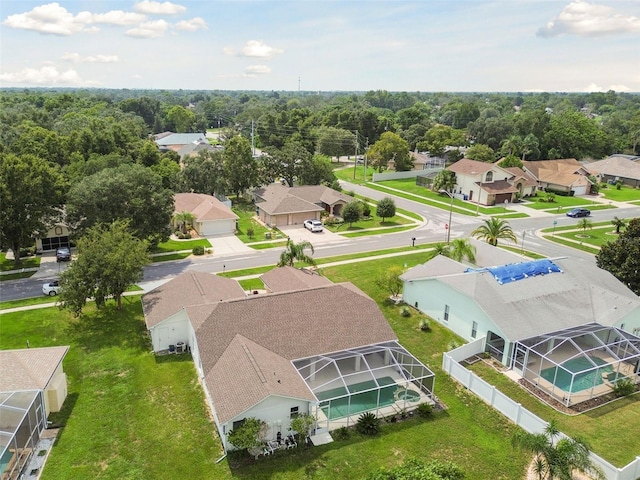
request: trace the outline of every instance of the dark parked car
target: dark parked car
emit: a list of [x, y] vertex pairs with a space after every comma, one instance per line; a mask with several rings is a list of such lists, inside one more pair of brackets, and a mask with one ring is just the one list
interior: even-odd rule
[[591, 213], [589, 209], [583, 208], [574, 208], [566, 213], [566, 215], [573, 218], [582, 217], [586, 217], [590, 216]]
[[56, 250], [56, 258], [57, 262], [68, 261], [72, 260], [71, 259], [71, 253], [69, 248], [65, 247], [61, 247]]

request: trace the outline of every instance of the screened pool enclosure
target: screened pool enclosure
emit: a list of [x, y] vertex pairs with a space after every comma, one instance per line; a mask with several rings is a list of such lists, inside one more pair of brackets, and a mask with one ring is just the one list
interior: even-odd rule
[[607, 327], [597, 324], [588, 324], [526, 339], [516, 343], [512, 369], [521, 371], [524, 378], [567, 406], [582, 402], [611, 392], [616, 382], [627, 379], [637, 384], [640, 380], [640, 338], [632, 334], [614, 327]]
[[386, 416], [413, 410], [421, 403], [429, 402], [433, 403], [434, 374], [397, 342], [385, 342], [385, 343], [301, 359], [293, 362], [298, 371], [319, 402], [312, 407], [311, 413], [317, 418], [316, 430], [331, 430], [354, 423], [360, 414], [370, 411], [378, 416]]

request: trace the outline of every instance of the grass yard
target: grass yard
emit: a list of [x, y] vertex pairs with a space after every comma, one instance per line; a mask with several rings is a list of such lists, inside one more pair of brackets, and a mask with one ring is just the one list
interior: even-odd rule
[[614, 186], [608, 186], [605, 188], [601, 187], [599, 193], [603, 195], [607, 199], [612, 201], [627, 202], [631, 202], [640, 201], [640, 189], [633, 188], [628, 186], [622, 186], [619, 190]]
[[15, 264], [13, 259], [6, 259], [6, 252], [0, 252], [0, 271], [4, 272], [18, 269], [27, 268], [37, 268], [40, 266], [41, 256], [34, 256], [22, 258], [20, 267], [16, 268]]
[[264, 289], [264, 285], [262, 281], [258, 278], [251, 278], [249, 279], [239, 280], [238, 282], [244, 290], [250, 291], [255, 290], [259, 290]]
[[341, 236], [348, 238], [353, 238], [365, 236], [394, 233], [411, 230], [415, 228], [415, 226], [407, 226], [405, 227], [386, 228], [378, 230], [365, 230], [359, 231], [356, 229], [347, 230], [347, 233], [342, 233]]
[[616, 241], [619, 235], [615, 234], [615, 229], [610, 226], [605, 227], [588, 229], [585, 232], [581, 229], [568, 232], [562, 232], [560, 233], [556, 232], [555, 237], [558, 237], [575, 241], [594, 246], [599, 247], [610, 241]]
[[591, 446], [593, 451], [615, 465], [621, 467], [632, 461], [640, 451], [640, 436], [623, 434], [622, 431], [629, 432], [640, 431], [640, 393], [621, 399], [592, 411], [574, 416], [567, 416], [557, 411], [536, 399], [525, 390], [505, 376], [483, 362], [479, 362], [467, 367], [514, 400], [522, 404], [525, 408], [546, 420], [556, 420], [561, 431], [569, 436], [586, 438]]
[[545, 197], [545, 193], [540, 193], [535, 197], [527, 198], [524, 204], [526, 207], [538, 210], [554, 210], [554, 213], [558, 213], [565, 212], [575, 207], [584, 207], [592, 209], [592, 206], [601, 206], [602, 204], [586, 197], [578, 196], [567, 196], [555, 195], [554, 202], [546, 202], [542, 201]]
[[[238, 227], [236, 235], [242, 242], [247, 243], [255, 242], [265, 240], [267, 233], [271, 233], [275, 239], [276, 234], [283, 235], [279, 230], [266, 227], [252, 218], [256, 215], [255, 205], [241, 198], [234, 200], [233, 212], [239, 216], [238, 223]], [[248, 235], [253, 231], [252, 235]]]
[[[342, 233], [352, 233], [367, 229], [386, 227], [399, 227], [403, 225], [415, 225], [414, 221], [398, 215], [393, 216], [395, 217], [385, 219], [383, 223], [379, 217], [373, 216], [367, 219], [363, 219], [353, 223], [350, 227], [348, 223], [345, 223], [337, 225], [325, 225], [325, 228], [333, 232]], [[377, 233], [384, 233], [383, 229]], [[372, 213], [376, 213], [375, 212], [372, 208]]]
[[208, 239], [204, 238], [200, 238], [201, 239], [181, 240], [169, 239], [168, 241], [160, 243], [156, 249], [154, 249], [153, 253], [159, 253], [178, 252], [187, 250], [191, 251], [194, 247], [198, 246], [202, 246], [206, 249], [212, 247]]

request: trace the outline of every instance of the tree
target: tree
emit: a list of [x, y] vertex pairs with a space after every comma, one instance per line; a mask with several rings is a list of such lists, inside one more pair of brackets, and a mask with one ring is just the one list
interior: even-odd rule
[[396, 208], [395, 203], [393, 199], [389, 197], [385, 197], [378, 202], [376, 212], [376, 216], [381, 217], [381, 222], [385, 222], [385, 218], [390, 218], [396, 215]]
[[361, 201], [360, 203], [362, 214], [362, 218], [367, 219], [371, 216], [371, 207], [368, 201]]
[[456, 175], [455, 173], [449, 170], [444, 169], [439, 172], [434, 178], [433, 183], [433, 190], [437, 191], [444, 190], [450, 193], [454, 188], [457, 182]]
[[78, 256], [61, 275], [59, 284], [63, 287], [60, 294], [61, 307], [70, 309], [76, 316], [80, 314], [88, 298], [94, 297], [98, 307], [102, 307], [110, 296], [116, 300], [118, 310], [122, 310], [122, 295], [128, 287], [143, 279], [143, 267], [149, 262], [148, 245], [134, 236], [127, 221], [116, 221], [109, 225], [101, 224], [89, 228], [84, 236], [77, 241]]
[[128, 220], [133, 235], [142, 240], [148, 240], [152, 246], [169, 237], [170, 231], [170, 221], [174, 211], [173, 193], [163, 187], [161, 178], [150, 169], [137, 164], [131, 164], [103, 170], [82, 180], [71, 188], [67, 197], [66, 210], [66, 222], [75, 235], [81, 236], [91, 227], [98, 224], [110, 224], [117, 220]]
[[0, 243], [11, 247], [14, 253], [14, 263], [16, 267], [21, 264], [20, 255], [20, 249], [32, 241], [34, 234], [44, 234], [52, 223], [61, 216], [65, 187], [63, 178], [58, 167], [32, 155], [17, 156], [13, 154], [2, 154], [0, 158]]
[[515, 167], [522, 168], [523, 164], [521, 160], [517, 157], [514, 155], [508, 155], [504, 157], [504, 158], [499, 161], [499, 166], [503, 168]]
[[616, 216], [614, 216], [614, 217], [611, 221], [612, 224], [615, 228], [615, 232], [616, 234], [620, 234], [620, 230], [626, 226], [626, 221], [623, 219], [621, 219]]
[[474, 263], [475, 261], [475, 255], [476, 249], [469, 241], [469, 239], [455, 239], [451, 241], [449, 251], [449, 257], [459, 262], [460, 261], [466, 258], [469, 262]]
[[349, 223], [349, 228], [354, 223], [360, 220], [362, 216], [362, 209], [361, 202], [357, 200], [353, 200], [344, 206], [341, 213], [342, 217], [345, 222]]
[[265, 162], [267, 174], [272, 178], [282, 177], [290, 187], [294, 187], [294, 182], [300, 177], [307, 168], [311, 162], [312, 156], [302, 143], [298, 141], [289, 139], [281, 149], [269, 147], [264, 150], [268, 154], [265, 158]]
[[212, 195], [219, 193], [226, 194], [227, 188], [224, 160], [222, 152], [218, 151], [211, 152], [201, 151], [197, 156], [185, 158], [183, 162], [184, 166], [180, 174], [180, 191], [187, 192], [201, 193]]
[[223, 154], [224, 162], [224, 169], [229, 189], [239, 197], [244, 191], [258, 184], [259, 172], [257, 163], [251, 152], [251, 146], [249, 142], [246, 138], [239, 136], [235, 136], [226, 142]]
[[195, 116], [192, 111], [178, 105], [175, 105], [169, 109], [166, 114], [167, 124], [169, 128], [181, 133], [187, 132], [191, 132], [195, 122]]
[[601, 247], [600, 251], [596, 256], [596, 263], [598, 267], [610, 272], [619, 280], [629, 287], [636, 294], [640, 295], [640, 218], [634, 218], [629, 221], [624, 232], [620, 233], [616, 240], [608, 242]]
[[394, 162], [396, 171], [407, 171], [413, 169], [413, 160], [409, 153], [408, 143], [397, 134], [392, 132], [384, 132], [381, 136], [379, 140], [373, 144], [368, 153], [369, 157], [373, 159], [373, 165], [377, 167], [379, 171], [384, 170], [390, 161]]
[[481, 144], [475, 144], [468, 148], [464, 156], [469, 159], [490, 163], [494, 162], [495, 158], [495, 153], [493, 149], [487, 145]]
[[350, 155], [354, 153], [356, 149], [356, 142], [355, 135], [349, 131], [341, 128], [331, 127], [319, 127], [315, 132], [317, 137], [316, 146], [316, 150], [322, 154], [332, 157], [338, 157], [344, 155]]
[[589, 219], [585, 218], [583, 218], [577, 222], [579, 223], [577, 224], [578, 228], [582, 229], [583, 233], [586, 233], [587, 228], [589, 231], [592, 227], [592, 223]]
[[455, 463], [449, 462], [433, 461], [426, 463], [415, 458], [410, 458], [399, 465], [392, 468], [382, 467], [378, 470], [371, 473], [365, 479], [367, 480], [464, 480], [465, 476], [463, 471]]
[[293, 266], [296, 261], [313, 265], [315, 265], [315, 260], [310, 256], [304, 253], [304, 249], [310, 249], [312, 255], [314, 251], [313, 245], [307, 241], [303, 241], [296, 243], [294, 243], [288, 238], [285, 250], [282, 252], [277, 266]]
[[433, 156], [441, 157], [444, 156], [446, 146], [461, 146], [465, 144], [465, 138], [462, 130], [456, 130], [449, 126], [439, 124], [430, 128], [424, 135], [424, 140], [417, 142], [417, 148], [422, 151], [428, 151]]
[[330, 159], [328, 157], [321, 155], [314, 155], [311, 161], [305, 164], [303, 169], [298, 173], [298, 183], [302, 185], [319, 185], [321, 184], [330, 185], [336, 181], [336, 179]]
[[316, 418], [312, 415], [305, 413], [300, 413], [291, 420], [290, 426], [293, 431], [297, 432], [298, 436], [298, 443], [300, 444], [304, 441], [310, 430], [316, 422]]
[[403, 269], [398, 266], [392, 266], [383, 272], [376, 278], [375, 282], [378, 287], [388, 292], [391, 297], [398, 297], [403, 288], [403, 281], [399, 278], [403, 273]]
[[576, 470], [597, 479], [605, 479], [604, 475], [591, 463], [589, 445], [581, 439], [561, 438], [556, 441], [560, 434], [555, 421], [551, 421], [542, 433], [535, 434], [519, 430], [512, 438], [513, 445], [534, 453], [534, 470], [539, 480], [551, 480], [555, 479], [566, 480], [574, 479], [573, 472]]
[[188, 211], [183, 211], [176, 213], [173, 218], [174, 222], [178, 223], [181, 230], [184, 235], [188, 232], [188, 227], [192, 227], [193, 222], [196, 218], [194, 214]]
[[264, 441], [265, 433], [267, 428], [267, 424], [261, 420], [253, 417], [245, 418], [240, 426], [235, 428], [228, 433], [228, 441], [237, 448], [246, 450], [260, 446]]
[[480, 226], [471, 232], [471, 235], [477, 238], [484, 240], [492, 246], [497, 246], [499, 239], [506, 239], [518, 243], [514, 233], [506, 220], [499, 219], [494, 217], [485, 220], [484, 225]]

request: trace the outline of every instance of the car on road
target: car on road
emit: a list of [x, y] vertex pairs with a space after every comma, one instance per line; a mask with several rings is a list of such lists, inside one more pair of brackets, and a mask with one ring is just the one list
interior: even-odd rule
[[303, 226], [307, 229], [312, 232], [322, 232], [323, 230], [323, 226], [321, 221], [317, 220], [305, 220]]
[[53, 296], [54, 296], [60, 293], [61, 287], [58, 280], [43, 284], [42, 291], [44, 295]]
[[590, 216], [591, 213], [589, 209], [584, 208], [574, 208], [565, 214], [569, 217], [575, 218], [580, 217], [586, 217]]
[[61, 247], [56, 250], [56, 258], [57, 262], [68, 261], [72, 260], [71, 259], [71, 253], [69, 248], [67, 247]]

